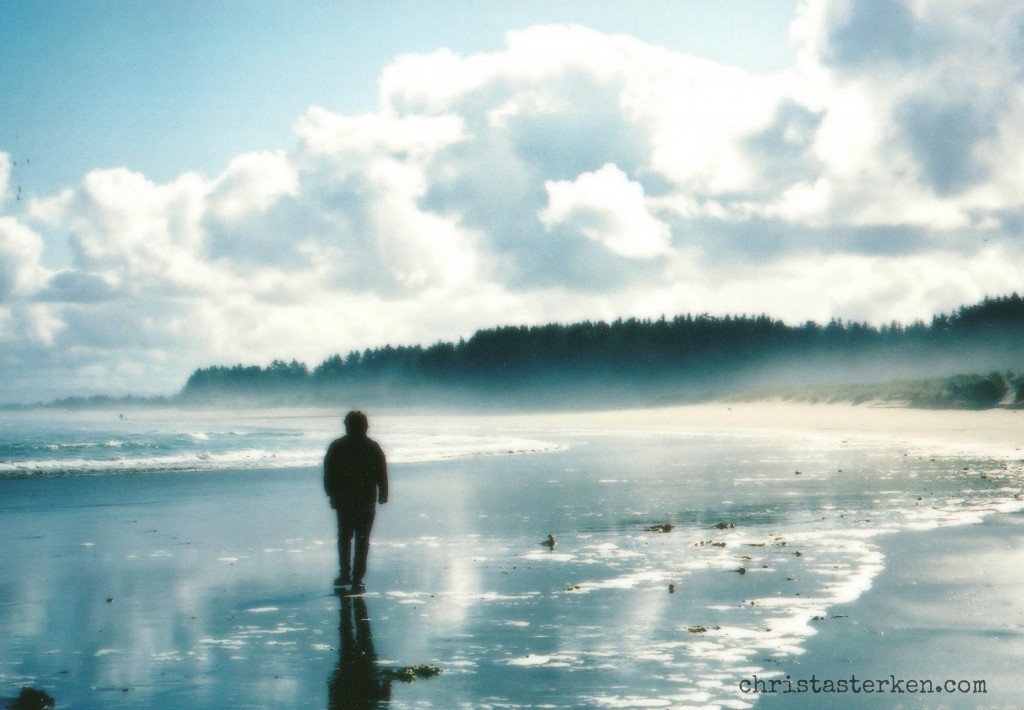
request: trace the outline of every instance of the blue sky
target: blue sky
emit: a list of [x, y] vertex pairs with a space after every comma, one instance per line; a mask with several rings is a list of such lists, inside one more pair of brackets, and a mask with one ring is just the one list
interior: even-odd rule
[[765, 313], [791, 322], [836, 317], [878, 323], [926, 318], [983, 297], [1019, 291], [1024, 265], [1024, 82], [1020, 75], [1024, 10], [993, 0], [864, 0], [605, 2], [574, 3], [46, 2], [0, 4], [0, 385], [0, 401], [31, 401], [75, 394], [173, 393], [196, 367], [297, 358], [311, 365], [350, 349], [452, 340], [493, 325], [688, 313]]
[[0, 149], [37, 160], [25, 181], [38, 191], [54, 191], [77, 183], [90, 169], [126, 166], [156, 180], [169, 180], [188, 170], [216, 175], [234, 156], [253, 150], [288, 147], [293, 139], [291, 126], [312, 104], [349, 114], [377, 108], [379, 75], [396, 56], [446, 47], [463, 54], [501, 48], [507, 30], [552, 23], [579, 23], [610, 33], [624, 32], [656, 44], [760, 71], [775, 71], [791, 64], [794, 52], [788, 34], [796, 0], [663, 0], [629, 3], [600, 0], [568, 2], [416, 2], [269, 2], [164, 0], [91, 2], [43, 2], [0, 5], [0, 92], [5, 108], [0, 117]]

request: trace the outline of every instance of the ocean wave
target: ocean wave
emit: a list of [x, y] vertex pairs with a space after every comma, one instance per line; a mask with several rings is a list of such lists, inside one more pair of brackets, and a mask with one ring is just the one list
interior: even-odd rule
[[12, 478], [140, 473], [149, 472], [273, 468], [311, 465], [315, 461], [307, 455], [294, 452], [280, 452], [250, 449], [220, 453], [195, 452], [161, 456], [90, 459], [57, 458], [17, 461], [0, 461], [0, 478]]
[[[149, 439], [52, 442], [35, 445], [12, 443], [0, 447], [0, 479], [89, 475], [111, 475], [154, 472], [319, 467], [327, 444], [311, 446], [306, 436], [283, 432], [263, 432], [258, 434], [220, 433], [204, 433], [200, 436], [193, 432], [185, 434], [169, 434]], [[412, 436], [397, 436], [387, 448], [389, 462], [393, 464], [419, 463], [477, 457], [524, 455], [549, 452], [567, 448], [563, 445], [538, 440], [481, 436]]]
[[568, 448], [565, 444], [529, 439], [481, 436], [445, 436], [406, 441], [397, 440], [389, 453], [389, 461], [393, 463], [417, 463], [446, 460], [493, 456], [507, 456], [553, 452]]

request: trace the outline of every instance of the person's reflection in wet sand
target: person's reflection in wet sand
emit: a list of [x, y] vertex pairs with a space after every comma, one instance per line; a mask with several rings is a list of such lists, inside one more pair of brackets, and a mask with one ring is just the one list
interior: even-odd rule
[[360, 596], [341, 595], [339, 633], [340, 639], [338, 664], [328, 683], [328, 710], [376, 708], [390, 700], [392, 680], [384, 675], [378, 667], [365, 600]]

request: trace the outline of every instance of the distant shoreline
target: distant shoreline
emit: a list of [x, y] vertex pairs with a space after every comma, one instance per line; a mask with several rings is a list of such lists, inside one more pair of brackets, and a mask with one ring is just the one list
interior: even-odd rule
[[784, 402], [795, 404], [845, 404], [875, 408], [881, 407], [930, 411], [984, 411], [1024, 409], [1024, 376], [995, 372], [985, 375], [977, 374], [913, 380], [898, 380], [867, 384], [820, 383], [811, 385], [750, 388], [688, 397], [669, 389], [660, 393], [610, 380], [602, 396], [570, 390], [563, 392], [557, 387], [515, 388], [493, 392], [468, 388], [439, 386], [407, 392], [397, 387], [389, 391], [364, 391], [357, 387], [310, 397], [308, 393], [283, 391], [198, 397], [182, 395], [69, 397], [48, 402], [0, 404], [0, 411], [19, 411], [43, 409], [125, 411], [142, 408], [212, 409], [229, 408], [333, 408], [335, 402], [371, 409], [400, 409], [404, 411], [475, 412], [510, 412], [599, 411], [725, 404]]
[[[0, 411], [103, 411], [115, 416], [138, 416], [140, 412], [182, 411], [189, 412], [244, 411], [250, 416], [263, 410], [275, 416], [292, 409], [298, 417], [314, 412], [330, 418], [343, 409], [364, 408], [378, 417], [387, 415], [465, 417], [467, 427], [479, 427], [482, 417], [498, 425], [536, 427], [580, 425], [624, 430], [707, 431], [754, 431], [799, 433], [859, 439], [870, 438], [980, 455], [1024, 458], [1024, 421], [1018, 413], [1020, 404], [1010, 404], [1007, 397], [990, 407], [954, 406], [927, 406], [899, 394], [911, 391], [938, 391], [951, 379], [963, 384], [967, 376], [953, 378], [873, 385], [840, 385], [751, 391], [703, 401], [648, 401], [626, 398], [614, 406], [607, 400], [598, 405], [569, 399], [558, 401], [465, 399], [454, 393], [448, 400], [438, 397], [409, 402], [374, 401], [340, 395], [336, 403], [230, 398], [199, 401], [178, 397], [73, 398], [45, 404], [1, 406]], [[972, 381], [994, 378], [990, 376], [972, 376]]]

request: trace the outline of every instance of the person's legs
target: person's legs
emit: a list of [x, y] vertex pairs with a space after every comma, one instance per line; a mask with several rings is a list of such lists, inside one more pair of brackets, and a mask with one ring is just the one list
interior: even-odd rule
[[338, 526], [338, 545], [340, 576], [337, 581], [340, 584], [348, 584], [351, 580], [352, 541], [355, 531], [353, 514], [344, 514], [339, 508], [337, 512]]
[[352, 575], [353, 585], [361, 585], [366, 571], [370, 535], [375, 516], [375, 510], [371, 508], [359, 512], [354, 521], [355, 548]]

